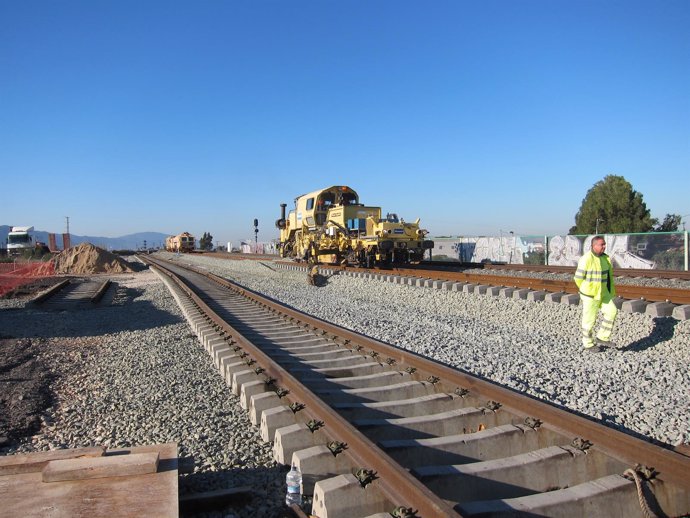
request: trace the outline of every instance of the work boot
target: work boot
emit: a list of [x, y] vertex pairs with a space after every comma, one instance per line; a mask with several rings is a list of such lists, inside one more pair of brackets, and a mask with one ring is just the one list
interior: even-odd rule
[[615, 344], [610, 341], [607, 341], [596, 338], [595, 341], [596, 345], [607, 348], [611, 348], [615, 347]]
[[592, 345], [594, 346], [584, 348], [584, 352], [589, 353], [596, 353], [603, 352], [605, 348], [598, 345]]

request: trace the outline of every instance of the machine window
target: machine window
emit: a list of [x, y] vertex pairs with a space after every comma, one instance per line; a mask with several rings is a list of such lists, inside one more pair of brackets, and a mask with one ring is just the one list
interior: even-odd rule
[[309, 198], [308, 200], [307, 198], [306, 209], [308, 210], [312, 210], [314, 207], [314, 198]]
[[323, 209], [326, 209], [335, 203], [335, 195], [331, 192], [327, 192], [322, 194], [320, 199], [319, 204], [323, 206]]
[[347, 220], [347, 226], [348, 230], [355, 232], [366, 232], [366, 219], [362, 218], [357, 219], [351, 219]]

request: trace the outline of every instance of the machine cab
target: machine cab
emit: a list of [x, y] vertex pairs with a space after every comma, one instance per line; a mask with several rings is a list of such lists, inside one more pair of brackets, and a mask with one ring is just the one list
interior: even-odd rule
[[[300, 196], [295, 201], [295, 217], [297, 225], [305, 224], [310, 228], [323, 225], [327, 222], [329, 210], [339, 207], [345, 207], [359, 204], [359, 198], [356, 192], [347, 186], [333, 186], [331, 187]], [[332, 216], [338, 216], [334, 212]]]

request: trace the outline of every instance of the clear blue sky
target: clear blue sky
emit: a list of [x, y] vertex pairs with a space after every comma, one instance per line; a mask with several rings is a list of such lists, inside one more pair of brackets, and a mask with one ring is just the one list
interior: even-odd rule
[[280, 203], [320, 187], [345, 183], [359, 192], [362, 201], [412, 220], [419, 217], [433, 235], [490, 235], [512, 230], [518, 235], [567, 233], [586, 191], [607, 174], [623, 175], [642, 194], [653, 217], [690, 213], [690, 1], [545, 1], [265, 0], [111, 0], [0, 0], [0, 224], [33, 225], [40, 230], [63, 232], [66, 215], [73, 234], [115, 237], [140, 231], [211, 233], [220, 242], [253, 236], [253, 218], [259, 218], [259, 240], [274, 239]]

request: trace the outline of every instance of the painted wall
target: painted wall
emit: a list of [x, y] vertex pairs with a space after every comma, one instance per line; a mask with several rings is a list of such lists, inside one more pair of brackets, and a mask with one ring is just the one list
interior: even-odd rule
[[[585, 236], [562, 235], [550, 236], [529, 236], [502, 235], [494, 236], [443, 238], [433, 238], [435, 245], [432, 251], [433, 257], [438, 259], [445, 255], [448, 259], [466, 262], [486, 262], [516, 264], [543, 264], [569, 266], [575, 266], [582, 255], [590, 250], [593, 235]], [[683, 269], [683, 257], [687, 257], [687, 240], [684, 232], [668, 233], [626, 234], [604, 235], [607, 243], [607, 253], [616, 267], [621, 268], [650, 269], [656, 268]], [[667, 261], [658, 266], [655, 259], [661, 256], [667, 257], [672, 254], [675, 258], [670, 267]]]

